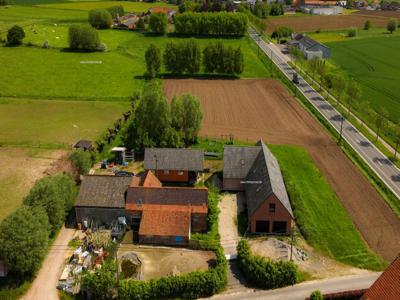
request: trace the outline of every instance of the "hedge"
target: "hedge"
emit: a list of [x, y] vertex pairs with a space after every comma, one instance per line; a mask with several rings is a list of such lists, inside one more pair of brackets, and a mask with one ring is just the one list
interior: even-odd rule
[[252, 254], [250, 247], [245, 239], [239, 242], [237, 249], [238, 251], [238, 258], [239, 266], [249, 283], [259, 288], [266, 289], [272, 289], [292, 285], [298, 282], [298, 271], [296, 266], [292, 261], [284, 262], [282, 261], [274, 262], [261, 256]]
[[212, 13], [190, 13], [177, 14], [174, 19], [175, 28], [175, 32], [179, 34], [196, 35], [214, 35], [223, 36], [225, 35], [242, 36], [247, 32], [248, 24], [248, 19], [246, 15], [242, 13], [230, 13], [226, 12]]

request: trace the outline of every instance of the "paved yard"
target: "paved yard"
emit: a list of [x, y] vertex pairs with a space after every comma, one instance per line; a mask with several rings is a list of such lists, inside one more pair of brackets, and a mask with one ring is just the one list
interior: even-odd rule
[[215, 253], [211, 251], [204, 251], [192, 250], [184, 248], [161, 247], [141, 246], [130, 244], [122, 244], [119, 249], [118, 253], [118, 257], [127, 252], [133, 252], [138, 255], [143, 264], [142, 274], [144, 280], [158, 278], [170, 275], [173, 273], [178, 274], [188, 273], [197, 270], [207, 270], [210, 264], [215, 258]]

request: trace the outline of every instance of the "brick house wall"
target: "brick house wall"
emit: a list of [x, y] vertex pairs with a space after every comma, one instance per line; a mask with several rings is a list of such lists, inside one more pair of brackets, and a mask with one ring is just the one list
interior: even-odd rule
[[245, 190], [244, 185], [240, 182], [244, 179], [236, 179], [228, 178], [224, 178], [223, 181], [223, 190], [228, 191], [243, 191]]
[[192, 213], [191, 216], [191, 231], [194, 232], [203, 232], [207, 231], [207, 214], [199, 213]]
[[161, 181], [168, 182], [188, 182], [189, 180], [189, 173], [188, 171], [184, 171], [170, 170], [169, 171], [163, 170], [157, 170], [156, 173], [157, 178]]
[[157, 245], [178, 246], [184, 246], [188, 245], [189, 241], [189, 236], [168, 236], [148, 235], [139, 235], [139, 243], [142, 244]]
[[99, 222], [99, 225], [104, 225], [109, 226], [113, 220], [117, 220], [117, 218], [122, 216], [126, 216], [125, 209], [123, 208], [114, 208], [92, 207], [82, 207], [76, 206], [75, 209], [76, 219], [77, 223], [83, 223], [84, 219], [89, 221], [92, 220]]
[[[267, 222], [268, 224], [268, 232], [264, 232], [272, 235], [274, 227], [274, 222], [282, 222], [286, 222], [286, 230], [283, 234], [290, 235], [291, 231], [293, 220], [291, 216], [286, 209], [282, 204], [276, 197], [273, 193], [269, 198], [264, 201], [260, 206], [249, 218], [249, 224], [251, 233], [261, 233], [257, 231], [257, 221], [259, 221], [259, 228]], [[270, 204], [275, 205], [275, 212], [270, 211]], [[275, 223], [276, 227], [279, 223]]]

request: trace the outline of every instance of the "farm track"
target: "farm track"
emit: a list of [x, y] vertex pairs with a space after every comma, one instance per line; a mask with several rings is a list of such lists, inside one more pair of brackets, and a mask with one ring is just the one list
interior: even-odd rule
[[338, 196], [365, 240], [374, 251], [389, 261], [395, 258], [400, 249], [400, 221], [364, 176], [346, 156], [324, 129], [276, 80], [266, 80], [166, 80], [164, 86], [164, 92], [170, 100], [176, 94], [191, 93], [199, 97], [204, 115], [203, 126], [200, 135], [211, 137], [219, 137], [232, 133], [236, 139], [241, 140], [256, 141], [262, 137], [267, 143], [276, 144], [285, 144], [302, 146], [307, 150]]

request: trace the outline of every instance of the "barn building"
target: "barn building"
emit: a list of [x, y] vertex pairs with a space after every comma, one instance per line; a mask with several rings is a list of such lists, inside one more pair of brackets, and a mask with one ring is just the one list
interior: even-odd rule
[[276, 159], [266, 145], [260, 140], [256, 146], [224, 146], [223, 189], [229, 191], [244, 192], [247, 204], [249, 225], [249, 229], [251, 233], [283, 234], [291, 234], [294, 217], [290, 202], [288, 197], [280, 169]]
[[182, 182], [191, 183], [196, 182], [199, 173], [203, 171], [204, 167], [204, 150], [185, 149], [163, 148], [145, 148], [144, 169], [153, 171], [154, 173], [161, 182]]

